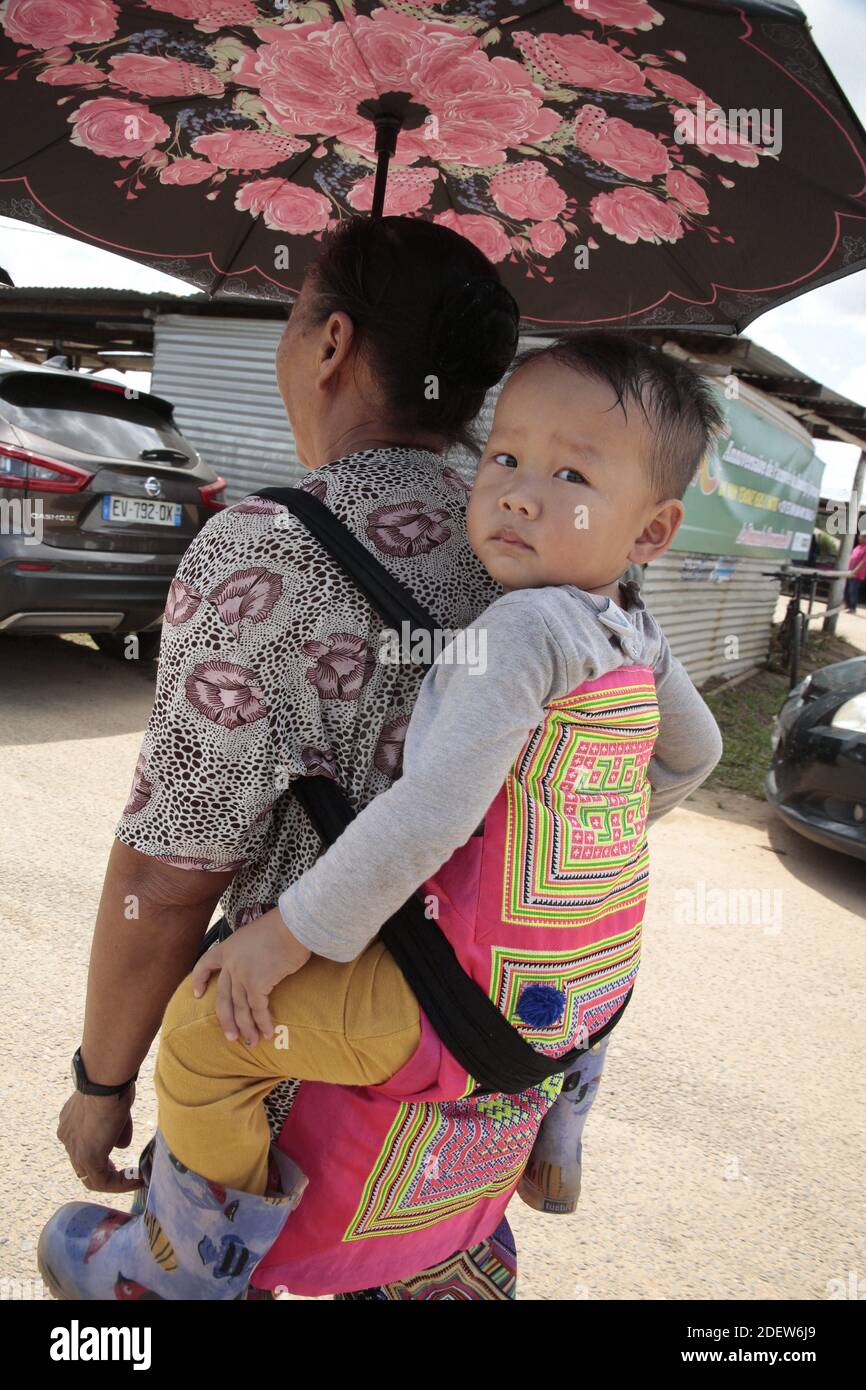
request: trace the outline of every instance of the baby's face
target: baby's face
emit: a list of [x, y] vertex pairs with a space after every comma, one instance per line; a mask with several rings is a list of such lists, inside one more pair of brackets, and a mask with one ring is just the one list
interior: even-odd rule
[[641, 410], [630, 402], [625, 416], [610, 386], [545, 357], [519, 367], [502, 391], [468, 507], [469, 543], [490, 573], [506, 590], [570, 583], [589, 591], [611, 587], [633, 561], [639, 563], [664, 549], [661, 534], [652, 528], [659, 507], [650, 489], [647, 465], [651, 441]]

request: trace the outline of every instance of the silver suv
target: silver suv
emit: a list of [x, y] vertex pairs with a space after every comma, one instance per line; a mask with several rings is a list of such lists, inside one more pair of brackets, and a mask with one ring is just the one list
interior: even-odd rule
[[176, 425], [171, 404], [156, 396], [67, 370], [0, 358], [0, 635], [88, 632], [102, 650], [121, 656], [129, 647], [123, 635], [138, 633], [138, 658], [150, 659], [158, 649], [161, 618], [169, 586], [184, 549], [223, 502], [225, 483], [204, 462]]

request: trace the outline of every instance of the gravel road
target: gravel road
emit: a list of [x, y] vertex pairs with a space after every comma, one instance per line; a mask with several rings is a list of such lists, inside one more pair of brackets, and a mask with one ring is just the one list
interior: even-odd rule
[[[866, 1292], [864, 1225], [864, 1076], [866, 1072], [866, 866], [803, 841], [776, 821], [766, 806], [736, 793], [704, 791], [654, 828], [652, 875], [641, 976], [628, 1015], [612, 1041], [598, 1101], [588, 1123], [582, 1205], [574, 1217], [542, 1217], [515, 1201], [510, 1210], [522, 1255], [521, 1297], [535, 1300], [645, 1298], [823, 1299]], [[0, 1172], [0, 1295], [42, 1296], [33, 1256], [39, 1229], [57, 1204], [83, 1196], [54, 1132], [60, 1107], [69, 1093], [68, 1064], [80, 1037], [90, 937], [114, 825], [128, 790], [153, 691], [153, 671], [110, 662], [82, 641], [35, 638], [2, 641], [0, 804], [4, 810], [0, 848], [0, 920], [8, 992], [0, 1026], [3, 1116]], [[155, 1123], [150, 1057], [140, 1081], [132, 1162]]]

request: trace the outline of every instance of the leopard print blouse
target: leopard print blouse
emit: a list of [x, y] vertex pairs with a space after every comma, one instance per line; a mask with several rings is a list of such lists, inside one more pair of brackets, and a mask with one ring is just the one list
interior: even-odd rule
[[[237, 871], [220, 904], [233, 930], [274, 906], [281, 891], [312, 865], [322, 846], [290, 789], [295, 778], [322, 773], [336, 779], [358, 810], [400, 775], [404, 734], [424, 673], [423, 666], [376, 660], [382, 621], [297, 518], [272, 501], [251, 496], [214, 516], [187, 549], [172, 583], [166, 605], [155, 698], [127, 802], [115, 835], [140, 852], [178, 867]], [[463, 628], [501, 593], [468, 546], [465, 527], [466, 482], [435, 453], [395, 447], [355, 453], [317, 469], [301, 485], [321, 499], [447, 629]], [[273, 1135], [278, 1135], [297, 1085], [287, 1081], [272, 1091], [267, 1107]]]

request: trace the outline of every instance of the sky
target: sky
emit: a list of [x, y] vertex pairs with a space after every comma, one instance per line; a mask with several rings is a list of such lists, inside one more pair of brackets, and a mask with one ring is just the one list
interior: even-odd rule
[[[866, 272], [860, 272], [827, 287], [815, 290], [755, 320], [746, 333], [751, 339], [799, 367], [821, 383], [866, 406]], [[0, 265], [8, 271], [16, 285], [103, 287], [190, 294], [193, 287], [116, 255], [0, 217]], [[866, 0], [799, 0], [811, 23], [815, 40], [861, 121], [866, 126]], [[848, 497], [859, 452], [854, 446], [818, 442], [815, 447], [826, 463], [823, 491], [831, 496]], [[132, 384], [147, 385], [146, 377]]]

